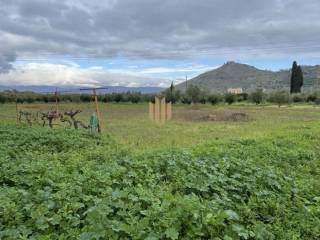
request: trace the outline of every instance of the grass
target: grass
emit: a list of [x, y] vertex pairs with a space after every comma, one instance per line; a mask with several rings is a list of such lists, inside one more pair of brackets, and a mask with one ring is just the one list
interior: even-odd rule
[[[149, 122], [146, 104], [101, 104], [104, 120], [104, 132], [101, 139], [83, 131], [65, 130], [63, 126], [55, 126], [56, 130], [40, 127], [15, 126], [15, 105], [0, 105], [1, 115], [0, 126], [0, 239], [191, 239], [320, 239], [320, 161], [320, 129], [319, 125], [320, 109], [310, 105], [285, 106], [280, 108], [271, 105], [259, 106], [245, 104], [212, 106], [208, 105], [189, 106], [183, 105], [174, 106], [173, 120], [162, 126]], [[246, 121], [203, 121], [209, 115], [225, 116], [231, 113], [246, 113], [250, 118]], [[82, 109], [81, 120], [87, 121], [93, 109], [92, 104], [69, 104], [60, 105], [61, 110]], [[20, 109], [35, 111], [47, 110], [54, 106], [43, 104], [25, 104]]]
[[[148, 118], [148, 108], [147, 104], [123, 104], [101, 103], [100, 107], [103, 115], [104, 135], [110, 135], [120, 143], [125, 145], [134, 151], [173, 146], [187, 148], [199, 144], [217, 140], [226, 139], [251, 138], [257, 139], [284, 133], [300, 126], [315, 126], [319, 124], [320, 114], [320, 109], [310, 105], [306, 105], [284, 106], [280, 108], [274, 105], [258, 106], [247, 104], [229, 105], [220, 105], [216, 106], [206, 105], [189, 106], [185, 105], [175, 105], [173, 108], [173, 120], [162, 126], [157, 125], [151, 122]], [[234, 112], [239, 112], [246, 113], [249, 117], [249, 121], [206, 121], [201, 117], [213, 114], [224, 114]], [[83, 103], [79, 104], [63, 103], [59, 105], [61, 110], [76, 109], [80, 109], [84, 111], [78, 116], [82, 121], [87, 122], [94, 109], [94, 105]], [[0, 123], [11, 123], [15, 122], [15, 109], [14, 105], [6, 104], [0, 106], [1, 118]], [[44, 111], [55, 108], [52, 104], [25, 104], [19, 105], [19, 109], [34, 111]], [[2, 117], [5, 113], [6, 117]]]

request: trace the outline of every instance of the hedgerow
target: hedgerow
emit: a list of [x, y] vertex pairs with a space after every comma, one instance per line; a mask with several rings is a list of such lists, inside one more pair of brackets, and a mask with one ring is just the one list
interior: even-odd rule
[[296, 137], [289, 135], [260, 140], [236, 140], [224, 142], [216, 142], [196, 147], [191, 150], [171, 149], [155, 150], [134, 155], [120, 146], [109, 137], [101, 138], [81, 132], [10, 126], [0, 126], [0, 239], [193, 239], [320, 239], [320, 204], [319, 149], [313, 144], [320, 140], [312, 134], [312, 129], [302, 129]]

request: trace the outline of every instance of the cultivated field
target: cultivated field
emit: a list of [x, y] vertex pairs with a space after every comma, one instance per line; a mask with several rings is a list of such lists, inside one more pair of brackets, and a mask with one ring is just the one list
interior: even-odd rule
[[[0, 239], [146, 239], [150, 240], [163, 239], [217, 239], [222, 240], [263, 239], [320, 239], [320, 108], [309, 105], [301, 105], [287, 107], [243, 105], [228, 106], [224, 105], [174, 106], [173, 120], [162, 126], [155, 125], [148, 120], [148, 106], [144, 104], [101, 104], [105, 128], [102, 137], [91, 135], [85, 130], [77, 131], [56, 125], [54, 130], [37, 126], [15, 125], [15, 105], [0, 105], [1, 113], [0, 128]], [[82, 120], [87, 121], [94, 106], [83, 104], [61, 104], [61, 109], [83, 109]], [[53, 105], [38, 104], [19, 106], [25, 110], [48, 110]]]
[[[313, 105], [304, 105], [284, 106], [280, 108], [274, 105], [259, 106], [247, 104], [213, 106], [200, 104], [195, 106], [183, 105], [175, 105], [173, 108], [173, 120], [162, 126], [157, 125], [151, 122], [148, 117], [148, 104], [109, 104], [101, 103], [100, 107], [103, 117], [104, 135], [110, 135], [120, 143], [129, 147], [133, 150], [149, 149], [153, 148], [173, 146], [182, 147], [189, 147], [194, 145], [211, 141], [230, 139], [257, 138], [261, 138], [270, 137], [286, 133], [302, 127], [313, 126], [320, 126], [320, 108]], [[60, 110], [81, 109], [83, 112], [76, 116], [86, 123], [89, 121], [90, 114], [94, 111], [94, 105], [82, 103], [78, 104], [61, 103]], [[10, 104], [0, 105], [0, 123], [15, 123], [15, 106]], [[40, 111], [46, 111], [54, 108], [54, 104], [20, 104], [19, 109], [35, 112]], [[58, 125], [54, 128], [66, 128], [67, 125], [56, 121]], [[242, 118], [233, 117], [233, 114], [243, 113], [247, 115]], [[5, 113], [6, 117], [2, 117]]]

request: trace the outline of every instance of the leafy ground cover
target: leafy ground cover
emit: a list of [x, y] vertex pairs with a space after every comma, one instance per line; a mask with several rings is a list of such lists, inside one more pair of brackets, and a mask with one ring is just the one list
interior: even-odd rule
[[0, 239], [176, 239], [320, 239], [320, 171], [319, 150], [320, 129], [313, 125], [297, 127], [277, 136], [259, 138], [214, 140], [194, 147], [188, 150], [172, 147], [134, 152], [127, 150], [110, 136], [98, 137], [71, 130], [36, 128], [11, 125], [1, 125], [0, 133]]

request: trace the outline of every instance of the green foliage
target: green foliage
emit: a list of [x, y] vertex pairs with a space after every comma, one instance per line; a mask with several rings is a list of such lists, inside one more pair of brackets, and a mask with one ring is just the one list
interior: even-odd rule
[[301, 88], [303, 85], [303, 75], [301, 67], [297, 65], [296, 61], [294, 61], [292, 66], [291, 73], [291, 77], [290, 84], [291, 82], [290, 89], [290, 93], [299, 93], [301, 92]]
[[103, 139], [80, 132], [10, 126], [0, 126], [0, 143], [0, 239], [7, 239], [319, 239], [320, 231], [318, 227], [320, 223], [319, 152], [316, 146], [320, 139], [312, 134], [314, 129], [303, 129], [296, 135], [260, 140], [238, 140], [212, 143], [199, 146], [190, 151], [174, 149], [168, 149], [146, 152], [134, 155], [119, 147], [109, 136]]
[[132, 93], [128, 95], [128, 100], [132, 103], [139, 103], [141, 100], [141, 93], [139, 92], [132, 92]]
[[167, 89], [164, 91], [164, 95], [166, 99], [167, 102], [171, 102], [174, 103], [178, 102], [181, 98], [181, 94], [180, 90], [176, 90], [173, 84], [173, 81], [169, 89]]
[[226, 103], [228, 103], [230, 105], [235, 102], [237, 101], [237, 95], [233, 93], [225, 93], [224, 98]]
[[290, 96], [288, 92], [284, 91], [275, 91], [277, 92], [272, 92], [269, 96], [269, 102], [277, 104], [279, 107], [284, 104], [289, 104], [290, 102]]
[[200, 99], [201, 95], [201, 90], [198, 86], [190, 84], [187, 89], [186, 92], [186, 94], [187, 98], [191, 100], [191, 102], [196, 103], [198, 103]]
[[306, 102], [306, 98], [305, 94], [298, 93], [296, 94], [292, 94], [291, 96], [292, 102], [297, 103]]
[[208, 101], [209, 102], [213, 105], [219, 104], [218, 103], [223, 101], [223, 96], [222, 96], [219, 94], [211, 94], [210, 96], [209, 94]]
[[0, 94], [0, 103], [3, 104], [7, 101], [6, 97], [2, 94]]
[[[246, 93], [237, 94], [227, 93], [228, 94], [216, 93], [211, 94], [206, 90], [201, 89], [198, 87], [190, 84], [186, 93], [181, 93], [180, 90], [176, 90], [173, 85], [161, 93], [165, 97], [167, 102], [188, 104], [195, 103], [201, 103], [203, 104], [210, 103], [214, 105], [224, 101], [230, 104], [238, 102], [245, 102], [250, 101], [259, 104], [264, 101], [278, 104], [273, 98], [280, 93], [278, 91], [267, 93], [261, 93], [262, 89], [258, 89], [250, 94]], [[154, 99], [157, 94], [153, 93], [127, 92], [122, 93], [110, 93], [97, 96], [99, 101], [110, 103], [140, 103], [154, 101]], [[57, 100], [54, 94], [43, 94], [28, 92], [17, 92], [17, 101], [19, 104], [28, 103], [53, 103]], [[81, 94], [75, 93], [70, 94], [58, 94], [58, 101], [62, 103], [69, 103], [67, 102], [76, 103], [88, 103], [93, 100], [91, 95], [86, 93]], [[315, 103], [317, 99], [320, 96], [318, 92], [305, 92], [301, 93], [294, 93], [283, 103], [289, 103], [290, 101], [299, 103], [306, 102], [310, 102]], [[8, 92], [0, 92], [0, 104], [15, 102], [15, 92], [6, 91]]]
[[[154, 99], [155, 94], [143, 94], [139, 92], [125, 92], [123, 93], [110, 93], [98, 96], [98, 101], [109, 102], [114, 102], [118, 103], [121, 102], [130, 102], [134, 103], [143, 102], [149, 102], [153, 97]], [[42, 102], [46, 103], [51, 102], [55, 102], [57, 97], [53, 94], [43, 94], [31, 92], [17, 92], [17, 103], [29, 103]], [[64, 93], [58, 95], [58, 102], [91, 102], [93, 99], [91, 94], [87, 93], [80, 94], [78, 93]], [[6, 91], [8, 92], [0, 92], [0, 103], [11, 102], [15, 102], [15, 92]], [[176, 90], [177, 98], [180, 93]]]
[[246, 92], [238, 94], [237, 95], [236, 101], [240, 102], [247, 101], [249, 97], [248, 93], [244, 93]]
[[265, 97], [263, 91], [263, 89], [259, 88], [257, 89], [253, 92], [251, 93], [249, 97], [250, 101], [258, 105], [262, 103], [263, 102]]
[[320, 97], [320, 95], [319, 91], [314, 91], [306, 93], [306, 102], [316, 102], [318, 98], [319, 99]]

